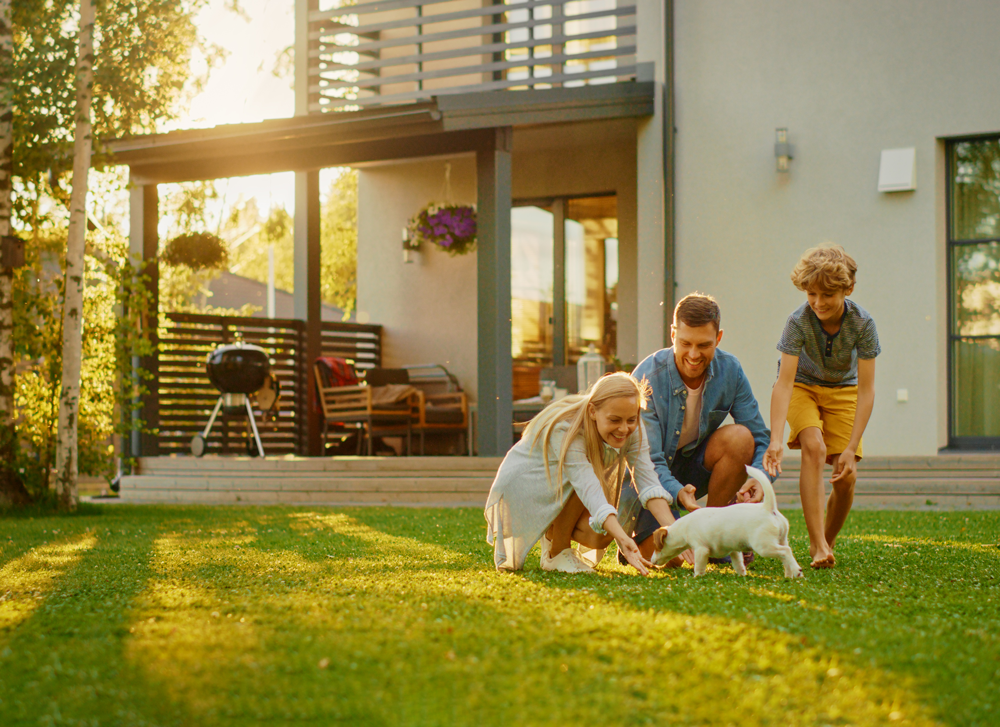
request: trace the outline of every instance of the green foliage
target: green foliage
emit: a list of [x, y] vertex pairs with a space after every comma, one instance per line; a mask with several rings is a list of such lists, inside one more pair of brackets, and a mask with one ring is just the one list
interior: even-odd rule
[[210, 269], [224, 269], [228, 263], [228, 248], [223, 240], [214, 234], [203, 232], [193, 232], [180, 235], [167, 242], [160, 256], [160, 261], [165, 264], [176, 267], [183, 266], [195, 271]]
[[[278, 289], [289, 291], [294, 290], [294, 219], [283, 207], [274, 206], [263, 220], [255, 198], [234, 206], [223, 228], [222, 235], [237, 243], [232, 252], [232, 272], [263, 283], [268, 281], [268, 249], [274, 246], [275, 284]], [[354, 310], [356, 303], [357, 217], [357, 171], [345, 168], [331, 185], [321, 212], [321, 296], [324, 301], [340, 308], [347, 314]]]
[[[199, 47], [214, 65], [221, 53], [200, 43], [193, 20], [194, 15], [204, 4], [204, 0], [110, 0], [98, 4], [95, 32], [94, 97], [92, 113], [96, 152], [100, 155], [100, 140], [155, 131], [161, 122], [174, 116], [186, 95], [197, 90], [203, 78], [189, 79], [192, 49]], [[14, 48], [14, 176], [20, 180], [20, 192], [14, 211], [22, 221], [32, 218], [32, 201], [47, 193], [50, 170], [59, 175], [71, 166], [75, 103], [74, 69], [76, 60], [78, 3], [74, 0], [27, 0], [13, 4]]]
[[159, 185], [159, 214], [161, 222], [165, 220], [170, 221], [170, 228], [164, 236], [169, 238], [184, 234], [196, 229], [208, 230], [213, 227], [209, 218], [209, 205], [219, 200], [219, 193], [214, 180], [203, 180], [198, 181]]
[[[128, 420], [133, 395], [145, 382], [130, 382], [132, 356], [150, 353], [148, 295], [139, 283], [143, 280], [127, 262], [126, 241], [103, 235], [100, 247], [92, 247], [85, 259], [84, 326], [78, 429], [78, 466], [81, 474], [111, 478], [117, 473], [112, 436], [126, 434], [142, 423]], [[21, 446], [19, 468], [29, 490], [36, 496], [47, 490], [55, 457], [59, 394], [62, 372], [62, 310], [65, 255], [65, 237], [54, 234], [35, 236], [26, 247], [26, 266], [15, 272], [13, 337], [15, 342], [17, 432]]]
[[357, 190], [358, 178], [356, 169], [345, 169], [331, 185], [321, 217], [321, 237], [322, 241], [321, 264], [321, 295], [324, 300], [342, 309], [346, 315], [355, 309], [357, 293]]
[[[83, 506], [75, 516], [47, 517], [39, 510], [1, 522], [0, 566], [5, 594], [0, 606], [0, 693], [5, 725], [86, 724], [101, 714], [101, 724], [391, 724], [396, 725], [583, 724], [605, 714], [609, 723], [700, 725], [994, 725], [1000, 664], [1000, 587], [999, 512], [855, 512], [838, 542], [838, 568], [784, 580], [777, 559], [759, 559], [745, 579], [714, 565], [705, 578], [693, 579], [690, 569], [657, 572], [645, 579], [616, 564], [612, 550], [593, 576], [539, 571], [537, 549], [520, 573], [496, 573], [479, 509], [171, 507]], [[793, 547], [799, 560], [807, 560], [808, 542], [800, 513], [790, 512]]]
[[292, 291], [294, 287], [294, 246], [293, 233], [294, 223], [291, 215], [282, 207], [274, 206], [264, 219], [254, 197], [234, 207], [224, 227], [224, 234], [238, 244], [233, 253], [231, 272], [267, 284], [269, 272], [269, 247], [274, 247], [275, 285], [277, 289]]

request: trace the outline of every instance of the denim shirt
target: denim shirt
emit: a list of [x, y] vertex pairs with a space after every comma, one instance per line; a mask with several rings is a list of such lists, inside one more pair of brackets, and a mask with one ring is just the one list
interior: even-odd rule
[[[670, 470], [676, 456], [687, 400], [687, 389], [676, 367], [673, 348], [660, 350], [643, 360], [632, 373], [638, 380], [645, 376], [652, 389], [651, 399], [642, 415], [646, 425], [652, 462], [661, 483], [675, 501], [684, 484], [678, 481]], [[683, 448], [682, 453], [688, 457], [713, 433], [720, 427], [727, 414], [731, 414], [735, 422], [748, 428], [754, 439], [755, 447], [752, 465], [763, 471], [763, 457], [770, 441], [770, 433], [765, 424], [745, 373], [736, 357], [722, 350], [717, 350], [707, 370], [703, 392], [702, 407], [697, 439]]]

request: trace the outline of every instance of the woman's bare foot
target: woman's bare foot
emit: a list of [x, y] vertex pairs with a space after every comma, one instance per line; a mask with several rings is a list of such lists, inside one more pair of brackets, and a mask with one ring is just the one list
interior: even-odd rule
[[681, 556], [676, 556], [676, 557], [667, 562], [663, 567], [666, 568], [679, 568], [683, 566], [684, 561]]

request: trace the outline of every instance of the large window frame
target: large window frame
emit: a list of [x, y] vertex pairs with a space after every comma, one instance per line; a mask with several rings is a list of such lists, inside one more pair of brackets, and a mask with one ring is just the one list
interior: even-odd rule
[[553, 296], [551, 324], [552, 352], [552, 366], [563, 366], [575, 362], [567, 349], [569, 335], [567, 329], [568, 318], [566, 300], [567, 291], [566, 274], [567, 270], [566, 249], [566, 219], [571, 219], [568, 208], [573, 201], [601, 198], [617, 198], [616, 191], [600, 191], [591, 193], [535, 198], [519, 198], [512, 200], [512, 207], [537, 207], [549, 210], [553, 217]]
[[956, 412], [959, 404], [956, 353], [956, 345], [963, 340], [1000, 340], [1000, 335], [995, 334], [977, 335], [962, 335], [958, 329], [958, 310], [956, 270], [954, 261], [957, 248], [995, 243], [1000, 244], [1000, 232], [997, 236], [965, 239], [956, 234], [956, 181], [957, 173], [956, 148], [959, 144], [971, 142], [1000, 142], [1000, 132], [946, 139], [946, 243], [945, 247], [947, 278], [947, 365], [948, 387], [948, 449], [969, 451], [1000, 450], [1000, 436], [974, 436], [957, 434]]

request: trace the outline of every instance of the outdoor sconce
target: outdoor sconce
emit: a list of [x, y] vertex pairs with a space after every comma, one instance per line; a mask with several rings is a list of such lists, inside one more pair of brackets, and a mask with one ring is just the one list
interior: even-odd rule
[[776, 160], [776, 170], [779, 172], [788, 172], [789, 168], [789, 161], [793, 158], [791, 145], [788, 142], [788, 133], [787, 128], [776, 128], [775, 154]]
[[16, 236], [10, 235], [0, 236], [0, 268], [6, 269], [10, 269], [23, 267], [25, 263], [24, 248], [24, 241]]
[[413, 263], [416, 258], [416, 253], [419, 252], [420, 246], [419, 240], [411, 239], [408, 228], [404, 227], [402, 230], [403, 263]]

